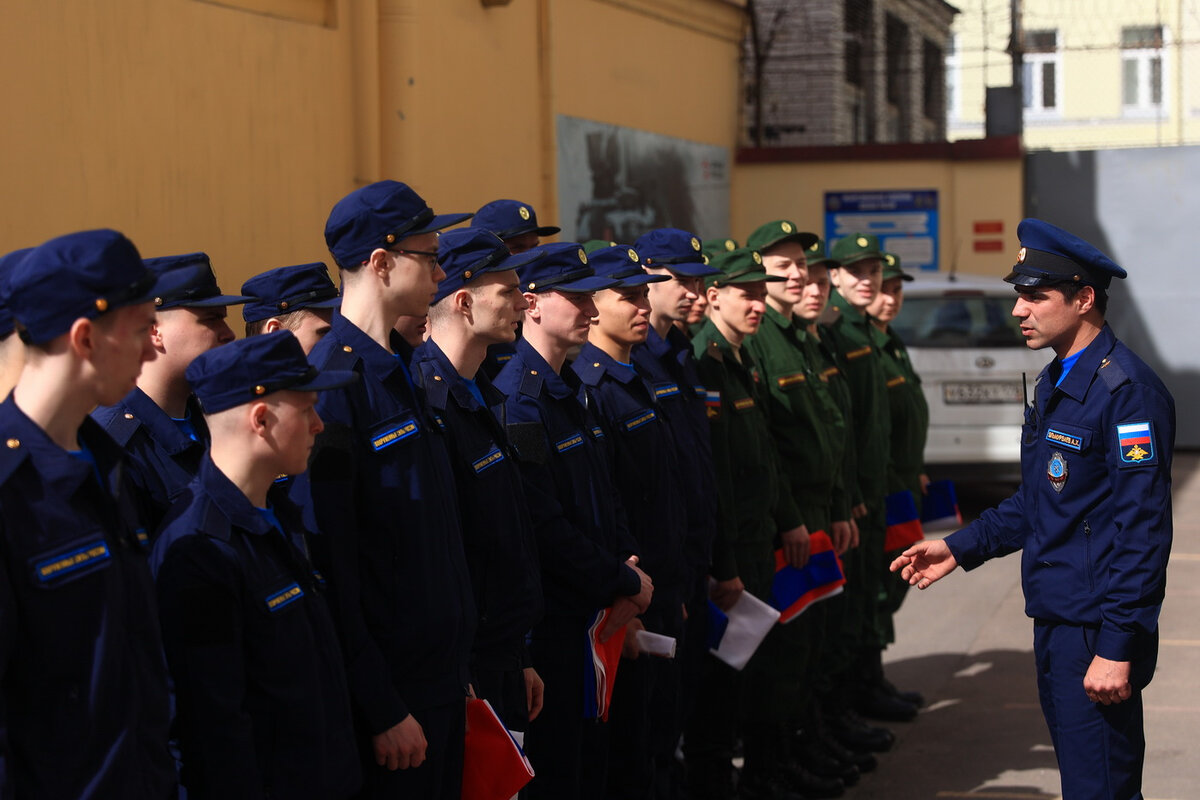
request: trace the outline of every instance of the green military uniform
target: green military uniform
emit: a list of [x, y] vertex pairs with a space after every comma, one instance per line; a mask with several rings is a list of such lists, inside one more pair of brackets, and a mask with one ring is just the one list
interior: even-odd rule
[[[734, 348], [710, 318], [692, 340], [699, 374], [705, 388], [718, 497], [718, 517], [710, 573], [717, 582], [740, 578], [747, 592], [769, 601], [778, 533], [803, 524], [791, 495], [784, 487], [760, 383], [761, 373], [752, 355], [744, 348]], [[777, 625], [740, 674], [713, 658], [707, 659], [697, 695], [706, 699], [694, 712], [685, 737], [693, 793], [710, 797], [727, 776], [735, 732], [740, 718], [748, 773], [761, 774], [776, 761], [777, 729], [787, 711], [778, 704], [775, 694], [787, 665], [779, 656], [780, 639]], [[715, 286], [771, 280], [762, 270], [758, 252], [742, 248], [720, 255], [712, 263], [724, 271], [708, 280]]]
[[[886, 331], [874, 326], [872, 334], [882, 356], [887, 383], [887, 396], [891, 419], [891, 433], [887, 479], [888, 493], [906, 490], [912, 493], [920, 511], [923, 494], [920, 478], [924, 471], [923, 453], [929, 424], [929, 409], [921, 386], [921, 382], [911, 363], [905, 345], [890, 327]], [[898, 573], [885, 573], [885, 599], [882, 609], [881, 622], [886, 643], [894, 641], [893, 614], [897, 612], [908, 589], [908, 584]], [[885, 257], [883, 280], [898, 278], [911, 282], [912, 276], [902, 270], [898, 258], [889, 252]]]

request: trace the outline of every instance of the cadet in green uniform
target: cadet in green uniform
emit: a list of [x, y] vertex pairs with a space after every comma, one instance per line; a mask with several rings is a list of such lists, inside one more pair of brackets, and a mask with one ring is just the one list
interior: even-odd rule
[[[747, 337], [757, 332], [766, 308], [766, 282], [780, 280], [764, 273], [760, 253], [744, 247], [717, 256], [713, 263], [722, 272], [706, 279], [710, 317], [693, 341], [700, 379], [706, 388], [718, 498], [718, 525], [712, 552], [711, 576], [717, 581], [711, 598], [721, 609], [729, 609], [745, 590], [766, 601], [774, 574], [774, 552], [778, 539], [808, 538], [789, 492], [782, 490], [779, 463], [758, 383], [758, 367], [742, 345]], [[733, 737], [740, 718], [746, 762], [740, 797], [792, 798], [796, 796], [780, 787], [775, 770], [778, 758], [780, 710], [773, 697], [780, 682], [777, 626], [740, 674], [710, 656], [705, 663], [698, 696], [704, 699], [689, 724], [685, 737], [692, 796], [728, 798]]]
[[[899, 257], [885, 252], [881, 291], [867, 308], [874, 327], [873, 336], [881, 353], [887, 381], [887, 395], [891, 418], [891, 433], [887, 481], [889, 494], [906, 490], [912, 493], [919, 511], [928, 479], [924, 470], [923, 452], [929, 425], [929, 409], [921, 387], [921, 382], [912, 365], [903, 342], [889, 326], [903, 306], [903, 284], [914, 277], [902, 270]], [[892, 617], [899, 609], [909, 585], [899, 577], [899, 573], [885, 573], [885, 599], [881, 608], [880, 621], [887, 644], [895, 640]]]
[[[746, 348], [758, 362], [773, 435], [781, 461], [783, 489], [793, 497], [810, 533], [832, 533], [831, 497], [837, 476], [831, 439], [839, 436], [840, 413], [827, 393], [818, 390], [821, 378], [804, 323], [793, 316], [793, 310], [803, 299], [807, 274], [806, 251], [820, 240], [785, 219], [762, 224], [748, 239], [748, 245], [761, 250], [765, 271], [784, 280], [767, 284], [767, 306], [760, 330], [746, 341]], [[818, 603], [781, 630], [784, 655], [792, 679], [778, 702], [790, 704], [789, 713], [798, 726], [810, 727], [811, 710], [826, 622], [826, 603]], [[803, 747], [794, 749], [788, 776], [791, 786], [806, 796], [821, 797], [839, 795], [845, 783], [856, 783], [860, 770], [831, 757], [814, 736]], [[797, 537], [781, 544], [791, 566], [802, 567], [809, 556], [810, 541]], [[841, 526], [836, 550], [845, 551], [849, 536], [849, 527]]]
[[880, 619], [886, 567], [884, 561], [885, 503], [891, 434], [891, 418], [887, 398], [887, 381], [881, 355], [867, 309], [881, 290], [883, 257], [876, 237], [855, 232], [835, 243], [831, 256], [839, 263], [829, 271], [835, 290], [830, 309], [833, 316], [828, 328], [832, 345], [840, 359], [850, 386], [858, 459], [857, 480], [866, 508], [858, 519], [860, 542], [857, 557], [846, 560], [847, 577], [849, 637], [857, 637], [854, 671], [843, 684], [861, 714], [880, 719], [904, 721], [915, 718], [917, 707], [885, 690], [881, 659], [885, 638]]

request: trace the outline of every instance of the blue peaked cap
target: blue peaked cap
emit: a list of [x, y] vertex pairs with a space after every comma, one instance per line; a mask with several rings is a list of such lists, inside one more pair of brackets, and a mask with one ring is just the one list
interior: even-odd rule
[[1027, 218], [1020, 222], [1017, 230], [1021, 245], [1017, 258], [1017, 262], [1004, 280], [1018, 286], [1033, 287], [1068, 282], [1075, 282], [1106, 290], [1114, 277], [1122, 279], [1127, 277], [1127, 272], [1095, 247], [1079, 237], [1051, 224], [1035, 218]]
[[367, 260], [374, 249], [390, 247], [406, 237], [438, 231], [469, 219], [473, 214], [465, 213], [436, 215], [421, 196], [403, 182], [383, 180], [355, 190], [337, 202], [331, 211], [325, 227], [326, 242], [337, 264], [345, 269], [354, 269]]
[[706, 256], [702, 250], [702, 241], [694, 234], [678, 228], [659, 228], [644, 234], [636, 240], [634, 247], [641, 256], [645, 265], [650, 268], [665, 268], [673, 273], [687, 277], [704, 277], [719, 274], [720, 270], [710, 265]]
[[471, 226], [490, 231], [502, 239], [508, 239], [529, 233], [534, 233], [540, 237], [550, 236], [560, 232], [561, 228], [554, 226], [539, 226], [535, 210], [531, 205], [510, 199], [501, 199], [490, 202], [479, 209], [472, 220]]
[[0, 339], [5, 338], [13, 332], [15, 326], [15, 322], [7, 301], [7, 284], [9, 276], [20, 262], [34, 248], [22, 248], [0, 257]]
[[627, 245], [615, 245], [595, 250], [589, 255], [589, 262], [598, 276], [612, 279], [617, 281], [616, 289], [629, 288], [670, 280], [668, 275], [654, 275], [644, 271], [642, 259], [637, 250]]
[[483, 228], [470, 227], [449, 231], [438, 238], [438, 261], [447, 276], [439, 283], [433, 303], [437, 302], [464, 287], [484, 273], [519, 269], [543, 256], [535, 249], [513, 256], [502, 240], [495, 234]]
[[529, 251], [539, 253], [541, 257], [518, 269], [522, 292], [539, 293], [547, 291], [558, 291], [572, 293], [588, 293], [616, 286], [618, 281], [596, 275], [582, 246], [577, 243], [567, 242], [542, 245]]
[[337, 308], [341, 303], [341, 296], [324, 263], [316, 262], [305, 264], [281, 267], [264, 272], [247, 280], [241, 287], [242, 294], [250, 297], [242, 308], [242, 314], [244, 322], [254, 322], [304, 309]]
[[249, 298], [238, 295], [225, 295], [221, 293], [208, 255], [201, 252], [145, 259], [144, 263], [158, 278], [154, 298], [156, 310], [165, 310], [173, 308], [204, 308], [234, 305], [246, 302]]

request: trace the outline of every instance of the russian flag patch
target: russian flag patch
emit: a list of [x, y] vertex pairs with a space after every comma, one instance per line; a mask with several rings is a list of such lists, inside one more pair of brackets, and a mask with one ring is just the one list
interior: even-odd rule
[[1151, 423], [1144, 421], [1116, 425], [1116, 433], [1121, 466], [1138, 466], [1156, 463], [1156, 451]]

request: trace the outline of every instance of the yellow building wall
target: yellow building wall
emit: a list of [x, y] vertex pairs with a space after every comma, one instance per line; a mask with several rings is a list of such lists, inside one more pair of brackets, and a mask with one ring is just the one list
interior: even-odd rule
[[555, 221], [555, 118], [565, 114], [728, 147], [735, 146], [738, 106], [738, 54], [744, 23], [743, 0], [518, 0], [490, 7], [471, 0], [7, 0], [0, 44], [5, 124], [0, 127], [0, 169], [7, 198], [0, 220], [0, 253], [69, 231], [106, 225], [126, 232], [147, 256], [201, 250], [209, 253], [227, 290], [258, 271], [285, 264], [329, 259], [322, 233], [330, 206], [354, 187], [386, 177], [407, 181], [440, 211], [471, 211], [497, 197], [516, 197], [534, 205], [548, 225]]
[[[1016, 228], [1022, 214], [1023, 180], [1022, 158], [988, 160], [832, 161], [759, 164], [741, 164], [736, 168], [732, 199], [733, 237], [744, 243], [749, 233], [765, 222], [782, 218], [791, 219], [802, 228], [824, 236], [824, 191], [936, 190], [938, 194], [940, 271], [949, 271], [952, 263], [961, 274], [1004, 275], [1011, 268], [1017, 249]], [[1002, 222], [1001, 234], [976, 235], [973, 228], [976, 221]], [[1000, 252], [974, 252], [975, 240], [1002, 240]]]
[[[1044, 114], [1026, 110], [1024, 140], [1028, 149], [1078, 149], [1195, 144], [1200, 141], [1200, 83], [1191, 79], [1200, 63], [1200, 23], [1193, 0], [1167, 0], [1157, 3], [1080, 3], [1069, 0], [1024, 0], [1022, 21], [1025, 31], [1058, 30], [1060, 74], [1057, 113]], [[999, 6], [986, 0], [963, 0], [954, 4], [961, 10], [953, 24], [959, 54], [947, 64], [961, 99], [952, 105], [947, 134], [951, 140], [983, 136], [985, 86], [1009, 86], [1012, 66], [1007, 51], [1010, 23], [1007, 5]], [[1122, 27], [1162, 25], [1166, 32], [1164, 49], [1163, 106], [1159, 112], [1131, 112], [1122, 107]]]

